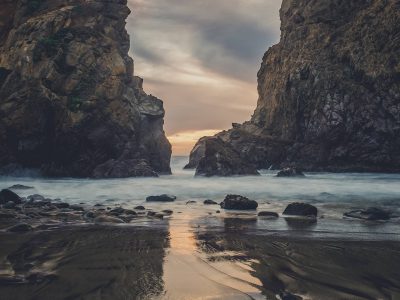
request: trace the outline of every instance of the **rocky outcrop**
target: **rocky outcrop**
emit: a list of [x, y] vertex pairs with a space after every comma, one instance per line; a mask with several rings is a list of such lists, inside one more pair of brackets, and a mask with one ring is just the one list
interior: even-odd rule
[[102, 177], [153, 176], [157, 173], [170, 173], [171, 147], [163, 131], [164, 110], [162, 101], [143, 92], [143, 79], [133, 76], [133, 61], [128, 55], [130, 40], [125, 28], [125, 20], [130, 13], [125, 0], [11, 0], [0, 2], [0, 166], [8, 172], [20, 168], [39, 169], [44, 176]]
[[196, 176], [204, 176], [208, 177], [215, 176], [250, 175], [259, 175], [259, 174], [255, 166], [249, 163], [244, 163], [239, 154], [232, 148], [230, 144], [225, 142], [217, 137], [213, 138], [209, 138], [205, 139], [203, 145], [199, 146], [204, 149], [204, 156], [199, 160], [196, 171]]
[[[259, 97], [257, 107], [250, 121], [216, 135], [237, 151], [244, 163], [254, 164], [259, 168], [273, 168], [296, 167], [306, 171], [349, 171], [400, 172], [400, 50], [400, 3], [394, 0], [350, 1], [329, 0], [325, 1], [284, 0], [280, 11], [281, 21], [281, 41], [268, 50], [264, 56], [258, 75], [258, 87]], [[192, 165], [201, 160], [196, 155], [196, 160], [191, 157]]]

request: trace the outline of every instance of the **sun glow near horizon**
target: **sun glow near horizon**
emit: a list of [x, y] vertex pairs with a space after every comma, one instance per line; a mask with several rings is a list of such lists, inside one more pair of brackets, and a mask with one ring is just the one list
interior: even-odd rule
[[173, 151], [172, 149], [173, 154], [179, 156], [188, 155], [193, 147], [199, 139], [205, 136], [212, 136], [224, 129], [209, 129], [207, 130], [202, 130], [182, 131], [168, 136], [169, 141], [172, 145]]

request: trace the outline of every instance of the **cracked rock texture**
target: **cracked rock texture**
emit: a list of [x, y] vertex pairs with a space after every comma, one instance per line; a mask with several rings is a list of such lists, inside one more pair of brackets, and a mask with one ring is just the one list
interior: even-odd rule
[[[244, 163], [254, 164], [259, 168], [272, 168], [295, 167], [308, 171], [351, 171], [400, 172], [400, 2], [395, 0], [346, 1], [338, 0], [284, 0], [280, 11], [281, 21], [281, 41], [265, 53], [258, 75], [258, 86], [259, 98], [257, 107], [250, 121], [243, 124], [234, 124], [233, 128], [215, 135], [238, 153]], [[207, 152], [204, 148], [205, 142], [205, 137], [194, 147], [188, 167], [197, 166]]]
[[41, 174], [51, 176], [104, 177], [153, 176], [162, 173], [170, 173], [171, 147], [163, 131], [164, 115], [163, 101], [143, 92], [143, 80], [133, 75], [134, 67], [133, 61], [128, 55], [130, 40], [125, 28], [125, 21], [130, 12], [126, 0], [2, 0], [0, 4], [0, 166], [4, 174], [23, 169], [37, 169]]

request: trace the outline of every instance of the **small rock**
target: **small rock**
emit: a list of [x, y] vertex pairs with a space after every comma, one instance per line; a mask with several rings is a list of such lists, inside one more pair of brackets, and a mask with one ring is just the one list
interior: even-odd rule
[[343, 215], [347, 217], [360, 219], [373, 221], [382, 220], [389, 220], [391, 217], [391, 213], [382, 209], [373, 207], [369, 207], [369, 208], [362, 210], [356, 210], [345, 213]]
[[70, 205], [69, 208], [75, 211], [84, 211], [84, 208], [78, 205]]
[[7, 189], [21, 190], [32, 189], [34, 188], [30, 186], [27, 186], [19, 184], [16, 184], [12, 186]]
[[96, 204], [93, 206], [97, 207], [101, 207], [105, 205], [101, 204]]
[[299, 170], [295, 168], [285, 168], [285, 169], [278, 172], [277, 177], [305, 177], [304, 173]]
[[9, 232], [17, 232], [19, 233], [31, 231], [33, 229], [30, 225], [23, 223], [12, 226], [6, 230]]
[[67, 203], [60, 202], [62, 203], [54, 203], [54, 206], [60, 209], [65, 209], [70, 207], [71, 206]]
[[149, 216], [154, 216], [157, 214], [155, 212], [151, 211], [150, 211], [146, 214]]
[[0, 191], [0, 204], [5, 204], [11, 201], [12, 202], [13, 202], [16, 204], [21, 204], [22, 202], [21, 198], [15, 193], [8, 189], [4, 189]]
[[135, 211], [127, 209], [125, 209], [124, 212], [126, 215], [132, 215], [130, 216], [137, 215], [137, 213]]
[[193, 201], [190, 201], [186, 202], [186, 205], [191, 204], [195, 204], [198, 202], [191, 200]]
[[165, 194], [157, 196], [150, 196], [146, 198], [146, 201], [149, 202], [172, 202], [176, 200], [176, 196], [169, 195]]
[[212, 200], [209, 199], [204, 201], [204, 205], [217, 205], [218, 203]]
[[44, 198], [43, 196], [38, 194], [33, 194], [35, 195], [31, 195], [26, 198], [31, 202], [45, 201], [43, 200], [45, 200], [45, 196]]
[[145, 210], [145, 207], [143, 206], [137, 206], [133, 209], [138, 210]]
[[261, 212], [260, 213], [259, 211], [258, 216], [263, 217], [279, 218], [279, 214], [275, 212], [263, 211]]
[[311, 216], [316, 217], [318, 212], [317, 208], [309, 204], [303, 203], [290, 203], [286, 208], [283, 213], [284, 215], [299, 216]]
[[217, 210], [216, 212], [217, 214], [221, 213], [220, 210]]
[[121, 207], [119, 207], [114, 209], [113, 209], [109, 212], [112, 213], [119, 214], [123, 214], [125, 211], [126, 210]]
[[257, 202], [253, 200], [249, 200], [248, 198], [238, 195], [227, 195], [222, 203], [220, 204], [221, 208], [225, 209], [238, 210], [253, 210], [257, 209], [258, 205], [258, 203]]
[[168, 215], [172, 215], [173, 213], [173, 211], [171, 210], [163, 210], [162, 212]]
[[94, 212], [90, 211], [86, 213], [85, 216], [86, 218], [90, 218], [93, 219], [97, 216], [96, 215]]

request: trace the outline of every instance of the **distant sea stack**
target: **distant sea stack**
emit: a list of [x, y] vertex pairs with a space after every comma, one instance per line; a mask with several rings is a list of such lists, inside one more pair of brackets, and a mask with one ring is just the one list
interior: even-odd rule
[[[400, 2], [395, 0], [348, 1], [332, 0], [319, 1], [299, 0], [284, 0], [280, 11], [281, 23], [281, 41], [269, 49], [264, 56], [258, 75], [258, 86], [259, 98], [256, 110], [250, 121], [243, 124], [234, 124], [232, 129], [219, 133], [215, 137], [220, 138], [226, 146], [237, 152], [244, 163], [261, 168], [281, 168], [290, 166], [309, 171], [400, 172]], [[189, 167], [197, 166], [204, 158], [206, 143], [203, 137], [192, 151]]]
[[162, 101], [144, 92], [142, 79], [133, 75], [134, 68], [133, 61], [128, 55], [130, 40], [125, 27], [125, 21], [130, 12], [126, 0], [2, 0], [0, 4], [0, 168], [2, 173], [11, 173], [21, 169], [37, 169], [45, 176], [105, 177], [156, 176], [161, 173], [170, 173], [171, 146], [163, 132], [164, 110]]

